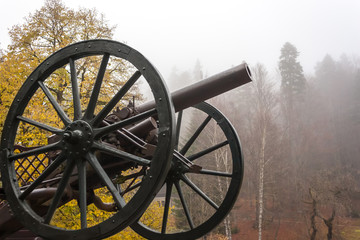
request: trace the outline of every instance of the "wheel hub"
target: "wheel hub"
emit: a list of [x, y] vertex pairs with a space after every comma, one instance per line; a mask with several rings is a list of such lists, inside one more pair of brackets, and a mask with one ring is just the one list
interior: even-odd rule
[[63, 137], [62, 144], [63, 142], [63, 148], [66, 154], [70, 158], [77, 158], [85, 155], [89, 151], [91, 146], [93, 142], [93, 132], [91, 126], [86, 122], [81, 120], [77, 120], [72, 123], [66, 127]]

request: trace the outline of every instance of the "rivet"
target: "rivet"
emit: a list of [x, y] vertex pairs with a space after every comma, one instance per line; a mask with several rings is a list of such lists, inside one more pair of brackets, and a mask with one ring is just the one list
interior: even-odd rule
[[86, 151], [86, 148], [81, 149], [84, 151]]
[[49, 62], [47, 62], [46, 65], [49, 65]]
[[162, 136], [166, 136], [165, 132], [164, 134], [163, 132]]
[[162, 98], [159, 98], [159, 101], [162, 101]]
[[150, 175], [149, 178], [152, 179], [154, 177]]
[[115, 223], [115, 220], [112, 220], [112, 223]]
[[88, 48], [91, 48], [91, 45], [88, 45]]
[[121, 52], [121, 49], [118, 49], [118, 52]]
[[33, 78], [31, 78], [31, 81], [33, 81]]
[[144, 72], [146, 69], [146, 67], [143, 67]]
[[75, 51], [79, 50], [77, 49], [79, 48], [75, 48]]

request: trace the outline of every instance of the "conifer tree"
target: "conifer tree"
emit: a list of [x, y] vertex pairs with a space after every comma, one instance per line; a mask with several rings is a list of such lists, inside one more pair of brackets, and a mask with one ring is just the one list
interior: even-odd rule
[[299, 53], [294, 45], [288, 42], [286, 42], [281, 49], [281, 53], [279, 61], [279, 68], [281, 76], [281, 89], [286, 99], [291, 105], [293, 101], [301, 99], [305, 90], [306, 86], [306, 81], [303, 73], [303, 69], [301, 65], [297, 60]]

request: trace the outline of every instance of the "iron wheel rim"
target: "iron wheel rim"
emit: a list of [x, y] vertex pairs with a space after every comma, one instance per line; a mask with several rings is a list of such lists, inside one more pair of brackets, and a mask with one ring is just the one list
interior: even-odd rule
[[[215, 120], [224, 133], [229, 142], [229, 146], [231, 150], [232, 160], [232, 174], [229, 187], [225, 197], [214, 214], [208, 219], [199, 225], [186, 231], [171, 233], [163, 233], [150, 228], [139, 221], [132, 224], [131, 227], [134, 230], [140, 235], [146, 238], [155, 240], [186, 239], [196, 239], [201, 237], [208, 233], [221, 223], [231, 210], [237, 199], [238, 194], [239, 194], [244, 174], [243, 157], [240, 141], [234, 128], [226, 117], [217, 109], [211, 105], [205, 102], [201, 102], [193, 107], [206, 113], [210, 117]], [[169, 175], [172, 173], [170, 169], [165, 185], [169, 184]]]
[[[78, 239], [98, 239], [113, 235], [129, 225], [138, 218], [147, 207], [150, 202], [163, 183], [165, 177], [163, 173], [168, 171], [170, 166], [171, 150], [174, 143], [174, 116], [172, 103], [167, 89], [160, 75], [153, 65], [143, 56], [135, 50], [124, 44], [109, 40], [101, 40], [99, 39], [80, 42], [70, 45], [56, 52], [49, 57], [32, 72], [23, 85], [16, 96], [11, 106], [6, 119], [2, 135], [1, 144], [2, 153], [1, 156], [1, 163], [2, 179], [7, 199], [10, 204], [14, 214], [22, 224], [37, 234], [43, 237], [53, 239], [63, 239], [66, 237], [75, 237]], [[74, 61], [84, 57], [96, 55], [104, 55], [106, 54], [123, 59], [132, 63], [147, 81], [153, 93], [156, 104], [156, 110], [159, 121], [159, 142], [148, 172], [148, 177], [143, 182], [143, 184], [134, 198], [122, 208], [113, 216], [101, 223], [92, 227], [88, 227], [78, 230], [73, 230], [61, 229], [42, 222], [45, 220], [36, 214], [28, 204], [23, 200], [19, 199], [21, 192], [17, 183], [15, 170], [13, 162], [8, 159], [13, 155], [16, 132], [20, 121], [17, 117], [22, 115], [31, 98], [39, 87], [39, 82], [43, 82], [52, 72], [66, 64], [72, 59]]]

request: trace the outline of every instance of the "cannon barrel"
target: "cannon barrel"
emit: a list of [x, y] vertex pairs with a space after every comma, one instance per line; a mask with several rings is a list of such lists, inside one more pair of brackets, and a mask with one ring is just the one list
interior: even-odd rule
[[[204, 101], [221, 94], [240, 86], [252, 81], [252, 78], [250, 70], [247, 64], [243, 62], [243, 64], [237, 66], [202, 80], [196, 83], [183, 88], [176, 91], [171, 94], [172, 99], [174, 107], [176, 112], [180, 111]], [[141, 113], [151, 109], [155, 107], [155, 101], [151, 101], [136, 107], [137, 112]]]

